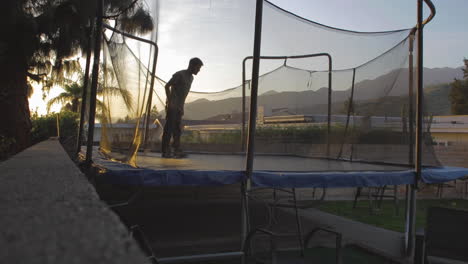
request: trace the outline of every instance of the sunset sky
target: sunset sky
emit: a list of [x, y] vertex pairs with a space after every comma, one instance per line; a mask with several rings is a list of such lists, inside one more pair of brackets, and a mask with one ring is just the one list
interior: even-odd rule
[[[329, 26], [351, 30], [368, 32], [392, 30], [413, 27], [416, 22], [416, 0], [357, 0], [353, 1], [341, 0], [271, 0], [272, 3], [284, 9], [303, 17]], [[437, 10], [437, 14], [433, 21], [425, 28], [425, 51], [424, 55], [425, 67], [461, 67], [463, 58], [468, 57], [468, 17], [465, 12], [468, 8], [468, 0], [432, 0]], [[164, 79], [169, 79], [174, 70], [186, 67], [186, 57], [177, 58], [177, 54], [180, 50], [170, 50], [170, 36], [164, 35], [158, 39], [158, 44], [166, 48], [161, 50], [161, 55], [158, 64], [158, 74]], [[35, 90], [30, 102], [30, 108], [33, 113], [37, 110], [39, 114], [46, 114], [46, 109], [39, 86], [35, 86]], [[180, 12], [179, 16], [169, 16], [173, 23], [160, 23], [166, 27], [160, 27], [160, 33], [169, 32], [178, 26], [178, 22], [184, 19], [184, 15]], [[194, 84], [194, 89], [205, 89], [207, 83], [205, 79], [214, 79], [213, 74], [202, 70]], [[208, 14], [211, 8], [220, 8], [225, 1], [217, 0], [193, 1], [208, 8]], [[198, 48], [198, 52], [203, 49], [208, 50], [216, 48], [217, 40], [212, 40], [213, 45], [201, 47], [195, 47], [196, 43], [186, 43], [186, 49]], [[54, 88], [45, 100], [46, 101], [62, 92], [60, 88]], [[51, 109], [52, 113], [60, 110], [58, 105]], [[227, 86], [237, 83], [237, 78], [233, 81], [227, 82]], [[232, 32], [233, 37], [237, 34], [242, 34], [241, 24], [239, 32]], [[226, 10], [225, 16], [230, 16], [230, 10]], [[210, 19], [206, 19], [205, 23], [214, 23]], [[425, 9], [425, 16], [428, 16], [428, 9]]]

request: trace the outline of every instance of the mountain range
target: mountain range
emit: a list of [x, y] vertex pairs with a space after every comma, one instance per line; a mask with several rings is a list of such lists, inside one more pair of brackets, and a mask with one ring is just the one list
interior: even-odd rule
[[[399, 69], [371, 80], [365, 80], [355, 83], [353, 99], [356, 113], [361, 114], [372, 113], [378, 115], [400, 115], [403, 110], [396, 105], [401, 105], [408, 100], [408, 69]], [[276, 113], [303, 114], [323, 114], [327, 113], [328, 87], [322, 87], [316, 91], [308, 90], [297, 92], [287, 91], [283, 92], [270, 90], [258, 96], [258, 105], [263, 107], [266, 115], [272, 115]], [[448, 95], [450, 91], [450, 84], [455, 79], [463, 79], [463, 73], [461, 68], [424, 68], [424, 76], [425, 98], [428, 111], [434, 114], [450, 114], [450, 106]], [[203, 98], [185, 105], [185, 119], [217, 119], [216, 116], [223, 116], [242, 113], [242, 101], [240, 97], [211, 101]], [[351, 94], [351, 86], [346, 90], [332, 92], [332, 113], [341, 113], [346, 109], [345, 104]], [[250, 98], [246, 97], [246, 104], [248, 109]]]

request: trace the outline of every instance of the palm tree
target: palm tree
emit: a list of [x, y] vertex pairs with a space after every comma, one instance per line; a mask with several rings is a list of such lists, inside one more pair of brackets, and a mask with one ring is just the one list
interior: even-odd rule
[[55, 97], [50, 99], [47, 104], [47, 111], [49, 112], [51, 106], [55, 104], [60, 103], [65, 106], [69, 106], [69, 110], [75, 113], [78, 113], [80, 101], [81, 99], [82, 89], [82, 85], [81, 85], [77, 83], [72, 83], [74, 84], [64, 86], [64, 92], [60, 93], [59, 95]]
[[[19, 151], [29, 145], [29, 134], [31, 127], [28, 97], [31, 93], [29, 82], [34, 81], [41, 82], [46, 90], [55, 84], [66, 85], [65, 78], [79, 69], [79, 63], [76, 57], [81, 55], [89, 44], [89, 25], [93, 24], [97, 4], [101, 1], [91, 0], [3, 0], [0, 15], [0, 73], [0, 135], [9, 138], [14, 138], [17, 144], [15, 151]], [[149, 32], [153, 27], [152, 20], [148, 12], [144, 10], [141, 3], [137, 0], [104, 0], [104, 7], [105, 16], [115, 19], [120, 28], [132, 34], [139, 34]]]
[[[82, 91], [84, 80], [84, 75], [80, 71], [78, 83], [68, 79], [64, 80], [68, 83], [63, 88], [64, 92], [55, 97], [50, 99], [47, 103], [47, 111], [49, 111], [52, 105], [60, 103], [69, 110], [76, 113], [80, 111]], [[118, 96], [122, 98], [129, 112], [132, 108], [132, 94], [126, 90], [119, 87], [104, 85], [110, 81], [112, 83], [115, 78], [115, 74], [103, 64], [101, 64], [99, 74], [97, 90], [97, 96], [101, 97], [105, 95], [112, 96]], [[101, 116], [107, 114], [107, 108], [101, 100], [97, 99], [96, 103], [98, 115]], [[104, 79], [109, 80], [106, 83]]]

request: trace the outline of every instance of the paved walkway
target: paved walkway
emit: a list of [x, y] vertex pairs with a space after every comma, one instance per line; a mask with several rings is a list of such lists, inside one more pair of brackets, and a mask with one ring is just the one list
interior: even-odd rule
[[304, 218], [314, 222], [319, 226], [326, 227], [342, 234], [343, 238], [344, 244], [352, 244], [357, 245], [370, 251], [398, 262], [405, 263], [411, 263], [410, 259], [406, 258], [404, 254], [404, 234], [397, 232], [369, 225], [342, 217], [323, 212], [315, 209], [308, 209], [301, 212]]
[[146, 258], [134, 240], [130, 238], [126, 229], [118, 218], [100, 199], [92, 186], [69, 158], [58, 141], [48, 140], [35, 145], [4, 162], [0, 163], [0, 227], [0, 263], [120, 263], [146, 263]]

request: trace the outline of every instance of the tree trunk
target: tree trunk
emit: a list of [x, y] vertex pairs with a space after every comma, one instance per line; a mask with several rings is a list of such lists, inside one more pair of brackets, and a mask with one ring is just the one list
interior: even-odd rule
[[78, 113], [79, 111], [79, 100], [80, 99], [76, 98], [74, 99], [73, 99], [71, 104], [72, 106], [72, 107], [71, 111], [75, 113]]
[[15, 140], [15, 144], [9, 149], [10, 154], [18, 152], [30, 146], [30, 136], [31, 128], [30, 113], [28, 99], [28, 89], [26, 73], [26, 67], [12, 67], [12, 65], [1, 65], [0, 70], [1, 74], [0, 81], [0, 135], [8, 138], [12, 138]]

